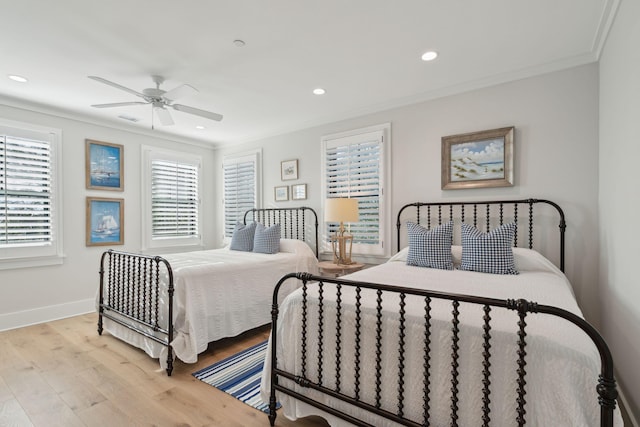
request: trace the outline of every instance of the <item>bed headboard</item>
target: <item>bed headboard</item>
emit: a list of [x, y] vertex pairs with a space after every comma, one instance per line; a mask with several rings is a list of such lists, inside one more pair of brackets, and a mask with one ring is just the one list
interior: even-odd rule
[[311, 207], [294, 207], [290, 208], [254, 208], [245, 212], [243, 220], [245, 225], [248, 219], [259, 222], [268, 227], [277, 224], [281, 224], [281, 238], [301, 240], [306, 242], [313, 247], [309, 237], [313, 235], [315, 247], [315, 254], [318, 258], [318, 220], [317, 213]]
[[[549, 200], [537, 199], [522, 199], [520, 200], [481, 201], [437, 202], [418, 202], [407, 204], [400, 209], [397, 216], [397, 240], [398, 252], [401, 248], [401, 230], [403, 222], [412, 221], [430, 228], [452, 220], [454, 221], [454, 243], [459, 232], [460, 223], [465, 222], [473, 225], [481, 230], [488, 231], [505, 223], [514, 222], [516, 226], [516, 232], [514, 240], [514, 248], [519, 246], [534, 249], [534, 240], [537, 248], [555, 246], [554, 252], [559, 261], [559, 268], [564, 272], [565, 262], [565, 233], [566, 225], [564, 212], [557, 204]], [[551, 225], [558, 220], [559, 231], [551, 233]], [[559, 240], [559, 248], [554, 244], [555, 240]], [[537, 208], [534, 214], [534, 204]]]

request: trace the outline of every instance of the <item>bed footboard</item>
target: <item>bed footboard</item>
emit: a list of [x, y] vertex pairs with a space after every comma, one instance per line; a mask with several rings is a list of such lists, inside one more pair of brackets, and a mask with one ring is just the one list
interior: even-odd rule
[[[580, 317], [565, 310], [524, 300], [505, 300], [435, 292], [419, 289], [327, 278], [303, 273], [291, 273], [281, 278], [274, 291], [272, 314], [269, 419], [273, 427], [276, 417], [276, 391], [359, 426], [372, 425], [353, 413], [365, 412], [407, 426], [439, 424], [443, 419], [435, 420], [431, 409], [438, 404], [450, 425], [458, 426], [462, 410], [472, 392], [476, 403], [480, 401], [482, 426], [493, 425], [492, 419], [503, 416], [493, 402], [508, 400], [515, 425], [523, 426], [539, 395], [527, 393], [528, 383], [537, 379], [533, 366], [548, 354], [533, 353], [535, 346], [546, 339], [536, 338], [528, 322], [539, 320], [539, 316], [558, 324], [567, 321], [578, 327], [587, 337], [575, 330], [591, 350], [587, 384], [591, 383], [590, 373], [594, 372], [593, 389], [584, 390], [595, 414], [600, 407], [600, 426], [613, 426], [617, 394], [611, 354], [604, 340], [590, 324]], [[278, 323], [279, 319], [278, 292], [283, 282], [293, 278], [301, 279], [303, 286], [295, 305], [296, 349], [288, 347], [281, 356], [296, 354], [295, 370], [285, 370], [278, 361]], [[465, 310], [476, 311], [478, 320], [473, 337], [476, 351], [463, 350], [470, 340], [468, 325], [463, 322]], [[492, 320], [497, 316], [507, 317], [514, 324], [505, 331]], [[478, 380], [471, 384], [463, 374], [471, 363]], [[545, 420], [529, 419], [530, 425], [545, 425]], [[595, 350], [589, 341], [594, 344], [600, 357], [599, 367]], [[501, 344], [509, 341], [510, 352]], [[498, 356], [511, 361], [507, 365]], [[349, 414], [341, 408], [350, 408]], [[289, 305], [287, 315], [292, 315]], [[510, 381], [503, 381], [506, 374]]]
[[[170, 344], [173, 340], [173, 298], [174, 291], [173, 274], [170, 264], [164, 258], [157, 256], [149, 256], [111, 250], [107, 250], [101, 257], [100, 268], [98, 332], [101, 336], [103, 329], [103, 317], [107, 318], [168, 348], [167, 365], [166, 372], [170, 376], [173, 368], [173, 352]], [[167, 313], [161, 312], [160, 301], [167, 298]]]

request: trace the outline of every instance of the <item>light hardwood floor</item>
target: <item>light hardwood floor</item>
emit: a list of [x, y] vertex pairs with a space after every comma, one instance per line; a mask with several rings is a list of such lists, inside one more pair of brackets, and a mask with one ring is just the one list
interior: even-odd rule
[[[191, 373], [268, 338], [269, 329], [263, 328], [212, 344], [206, 352], [200, 355], [197, 364], [185, 364], [177, 361], [171, 378], [159, 369], [158, 361], [150, 358], [143, 352], [114, 338], [107, 333], [100, 336], [96, 333], [97, 314], [89, 314], [0, 333], [0, 426], [257, 426], [269, 426], [267, 415], [246, 405], [227, 394], [194, 378]], [[323, 419], [312, 417], [294, 422], [287, 420], [279, 411], [276, 426], [316, 427], [328, 425]]]

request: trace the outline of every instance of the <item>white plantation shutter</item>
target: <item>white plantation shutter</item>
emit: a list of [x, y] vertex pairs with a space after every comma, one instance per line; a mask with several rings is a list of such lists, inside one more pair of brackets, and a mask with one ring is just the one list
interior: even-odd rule
[[143, 146], [142, 151], [143, 166], [142, 171], [143, 192], [142, 205], [143, 214], [142, 219], [143, 230], [142, 237], [142, 251], [149, 249], [158, 250], [165, 248], [173, 250], [177, 247], [187, 247], [202, 246], [202, 231], [200, 205], [201, 189], [202, 160], [200, 156], [165, 150], [160, 150], [153, 147]]
[[152, 182], [151, 188], [152, 192], [152, 238], [199, 236], [198, 220], [199, 199], [198, 190], [198, 165], [165, 160], [153, 160], [151, 168]]
[[19, 138], [3, 135], [0, 139], [0, 244], [5, 245], [15, 245], [39, 243], [50, 243], [52, 239], [51, 182], [51, 148], [49, 142], [23, 138]]
[[242, 222], [244, 214], [247, 210], [257, 207], [258, 203], [258, 153], [250, 155], [226, 158], [223, 164], [224, 220], [224, 237], [231, 237], [235, 226], [238, 221]]
[[[359, 214], [359, 223], [344, 224], [349, 233], [353, 235], [353, 254], [384, 255], [384, 199], [383, 195], [384, 183], [384, 146], [385, 128], [373, 131], [358, 133], [348, 136], [323, 139], [324, 162], [323, 166], [324, 184], [324, 198], [348, 197], [358, 200]], [[339, 223], [327, 223], [325, 233], [326, 239], [337, 230]]]
[[[0, 122], [0, 261], [6, 261], [1, 268], [6, 268], [57, 263], [62, 262], [44, 259], [59, 257], [62, 249], [59, 230], [61, 214], [58, 210], [57, 177], [56, 165], [59, 131], [51, 130], [40, 130], [24, 123], [25, 128], [8, 126]], [[25, 260], [36, 258], [40, 260], [32, 264]], [[18, 264], [14, 262], [17, 258], [21, 260]]]

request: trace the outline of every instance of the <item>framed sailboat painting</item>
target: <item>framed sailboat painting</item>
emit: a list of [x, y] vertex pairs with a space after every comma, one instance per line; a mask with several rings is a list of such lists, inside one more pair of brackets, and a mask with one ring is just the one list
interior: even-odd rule
[[86, 139], [86, 167], [86, 188], [103, 190], [124, 191], [123, 161], [124, 162], [122, 145]]
[[120, 245], [124, 244], [124, 199], [105, 198], [93, 197], [87, 197], [86, 202], [86, 246]]

